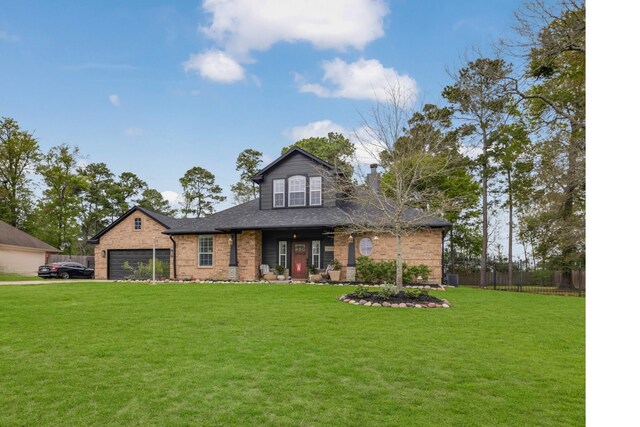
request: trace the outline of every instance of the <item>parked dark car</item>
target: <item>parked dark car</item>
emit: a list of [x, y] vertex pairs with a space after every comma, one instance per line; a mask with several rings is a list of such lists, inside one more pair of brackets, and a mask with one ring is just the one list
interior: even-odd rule
[[85, 266], [79, 263], [73, 262], [57, 262], [55, 263], [47, 264], [39, 267], [38, 272], [38, 276], [46, 279], [49, 278], [60, 278], [64, 279], [73, 278], [94, 278], [94, 269]]

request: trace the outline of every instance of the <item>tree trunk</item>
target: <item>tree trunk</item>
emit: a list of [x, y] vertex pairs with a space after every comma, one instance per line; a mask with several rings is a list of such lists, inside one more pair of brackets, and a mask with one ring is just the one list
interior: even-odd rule
[[508, 197], [509, 213], [508, 246], [508, 286], [513, 286], [513, 264], [512, 260], [513, 250], [513, 203], [511, 183], [511, 171], [507, 169], [507, 179]]
[[480, 284], [481, 288], [487, 288], [487, 282], [486, 271], [487, 269], [488, 245], [488, 191], [487, 187], [488, 181], [487, 177], [488, 169], [487, 165], [488, 143], [485, 129], [483, 129], [483, 152], [482, 175], [482, 243]]
[[398, 291], [402, 293], [403, 287], [403, 265], [402, 242], [402, 238], [399, 232], [396, 235], [396, 286]]
[[[567, 183], [565, 189], [565, 199], [562, 208], [561, 224], [563, 228], [570, 228], [574, 226], [573, 221], [577, 188], [576, 175], [577, 157], [578, 133], [572, 125], [569, 148], [567, 152], [568, 158]], [[577, 248], [574, 242], [570, 240], [563, 243], [562, 255], [563, 259], [562, 279], [560, 284], [560, 288], [565, 289], [573, 289], [572, 276], [572, 265], [576, 262]]]

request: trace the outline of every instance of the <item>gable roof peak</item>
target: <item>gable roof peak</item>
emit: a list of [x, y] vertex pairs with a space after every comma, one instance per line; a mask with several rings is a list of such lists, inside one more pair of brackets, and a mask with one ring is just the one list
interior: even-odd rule
[[252, 177], [252, 180], [257, 183], [261, 182], [265, 173], [266, 173], [271, 169], [276, 166], [289, 157], [296, 153], [301, 154], [318, 163], [326, 167], [331, 170], [337, 170], [338, 173], [343, 173], [340, 169], [326, 161], [322, 159], [295, 145], [288, 150], [275, 160], [266, 166]]

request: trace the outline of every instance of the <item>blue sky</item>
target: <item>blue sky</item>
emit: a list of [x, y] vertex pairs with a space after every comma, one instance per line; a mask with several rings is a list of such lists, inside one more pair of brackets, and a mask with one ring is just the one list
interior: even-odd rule
[[420, 1], [416, 0], [286, 1], [122, 1], [94, 2], [3, 1], [0, 16], [0, 115], [15, 118], [23, 128], [34, 132], [43, 150], [62, 143], [78, 146], [88, 162], [105, 162], [114, 172], [133, 171], [159, 191], [180, 193], [178, 179], [193, 165], [211, 170], [226, 193], [239, 176], [234, 167], [237, 154], [247, 147], [263, 151], [266, 162], [278, 156], [282, 147], [299, 138], [340, 130], [348, 132], [360, 126], [360, 114], [368, 110], [385, 79], [397, 79], [418, 93], [419, 100], [440, 103], [440, 90], [451, 81], [445, 70], [460, 64], [465, 53], [474, 46], [486, 49], [499, 37], [508, 35], [518, 1]]

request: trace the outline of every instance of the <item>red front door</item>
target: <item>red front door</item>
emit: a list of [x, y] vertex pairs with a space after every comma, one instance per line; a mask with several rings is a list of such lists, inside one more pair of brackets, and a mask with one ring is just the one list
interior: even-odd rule
[[308, 242], [293, 242], [292, 261], [292, 270], [291, 274], [292, 278], [301, 279], [306, 279], [308, 276]]

